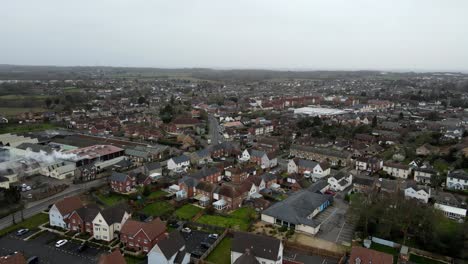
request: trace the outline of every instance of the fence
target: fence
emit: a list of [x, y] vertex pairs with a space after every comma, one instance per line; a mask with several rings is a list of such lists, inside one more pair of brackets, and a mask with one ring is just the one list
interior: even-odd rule
[[203, 261], [217, 246], [225, 237], [229, 232], [229, 231], [227, 228], [218, 238], [205, 252], [200, 258], [200, 261]]
[[324, 249], [308, 246], [292, 242], [287, 241], [283, 241], [284, 247], [286, 249], [290, 249], [309, 255], [316, 255], [326, 257], [336, 258], [339, 259], [343, 257], [343, 254]]

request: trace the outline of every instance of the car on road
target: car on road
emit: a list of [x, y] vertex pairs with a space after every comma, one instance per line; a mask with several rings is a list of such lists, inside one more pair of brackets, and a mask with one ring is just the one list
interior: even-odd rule
[[59, 248], [60, 247], [61, 247], [67, 243], [69, 241], [65, 239], [63, 239], [58, 241], [57, 241], [55, 245], [55, 247]]
[[211, 233], [208, 237], [212, 239], [217, 239], [219, 237], [218, 234], [214, 233], [212, 235]]
[[19, 229], [16, 233], [17, 236], [22, 236], [29, 232], [29, 229]]
[[181, 231], [184, 233], [191, 233], [191, 229], [187, 227], [183, 228]]

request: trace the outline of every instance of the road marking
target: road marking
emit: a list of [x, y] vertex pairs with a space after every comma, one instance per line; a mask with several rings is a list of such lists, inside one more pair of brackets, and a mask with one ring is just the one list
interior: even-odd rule
[[335, 241], [336, 242], [339, 240], [340, 236], [341, 233], [346, 223], [346, 221], [344, 221], [342, 226], [339, 232]]
[[335, 214], [338, 209], [339, 208], [335, 208], [335, 209], [324, 221], [323, 220], [321, 224], [324, 224], [329, 218]]

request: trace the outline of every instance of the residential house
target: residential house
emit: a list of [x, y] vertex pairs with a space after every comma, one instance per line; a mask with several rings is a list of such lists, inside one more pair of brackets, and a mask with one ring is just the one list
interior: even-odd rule
[[[235, 232], [232, 240], [231, 251], [231, 264], [246, 264], [251, 263], [274, 264], [283, 264], [283, 251], [284, 247], [280, 239], [267, 236], [244, 232]], [[248, 262], [253, 261], [255, 262]]]
[[231, 210], [236, 209], [241, 207], [243, 201], [247, 195], [245, 189], [240, 186], [236, 186], [236, 187], [224, 184], [223, 185], [215, 189], [213, 193], [213, 199], [216, 202], [213, 202], [213, 207], [217, 210]]
[[437, 171], [432, 168], [428, 167], [419, 167], [413, 169], [414, 173], [414, 180], [419, 183], [428, 184], [432, 183], [431, 182], [431, 178], [432, 178], [437, 175]]
[[416, 199], [425, 203], [428, 203], [431, 196], [431, 188], [426, 186], [420, 186], [412, 184], [407, 186], [404, 190], [404, 194], [406, 198], [411, 198]]
[[207, 182], [201, 181], [203, 182], [198, 182], [195, 187], [195, 194], [194, 199], [199, 201], [200, 205], [205, 207], [209, 205], [211, 202], [213, 198], [213, 193], [216, 189], [217, 185]]
[[268, 223], [286, 227], [294, 230], [298, 232], [302, 232], [307, 234], [314, 235], [319, 231], [321, 222], [320, 222], [313, 218], [333, 203], [333, 197], [329, 195], [324, 195], [308, 189], [303, 189], [294, 193], [284, 200], [274, 204], [262, 212], [261, 220]]
[[372, 263], [379, 264], [393, 264], [394, 259], [394, 256], [390, 254], [381, 252], [375, 250], [357, 246], [353, 246], [350, 255], [349, 260], [349, 264], [368, 264]]
[[190, 159], [189, 157], [185, 155], [181, 155], [181, 156], [174, 157], [168, 160], [167, 162], [167, 166], [169, 170], [174, 171], [181, 171], [190, 166]]
[[93, 237], [98, 240], [110, 241], [117, 237], [122, 227], [127, 220], [131, 217], [131, 212], [123, 206], [119, 204], [112, 207], [107, 208], [97, 214], [93, 221]]
[[121, 229], [120, 234], [120, 240], [126, 248], [131, 249], [135, 251], [140, 251], [146, 254], [154, 247], [157, 242], [165, 238], [167, 229], [165, 224], [158, 217], [152, 221], [148, 222], [142, 222], [133, 220], [129, 220], [124, 223]]
[[391, 176], [399, 178], [407, 179], [410, 175], [412, 170], [412, 168], [408, 165], [397, 163], [385, 162], [383, 166], [383, 170], [388, 174]]
[[212, 161], [211, 156], [209, 149], [205, 148], [192, 153], [191, 158], [191, 163], [194, 164], [202, 165], [208, 163]]
[[83, 207], [83, 203], [78, 196], [73, 196], [69, 197], [66, 197], [52, 206], [49, 211], [49, 225], [59, 227], [65, 229], [68, 227], [68, 218], [72, 212], [82, 207]]
[[310, 146], [292, 145], [290, 149], [290, 155], [293, 156], [309, 160], [314, 160], [320, 162], [326, 162], [334, 166], [346, 166], [350, 164], [352, 154], [347, 151], [340, 151], [328, 148], [321, 148]]
[[374, 173], [382, 169], [383, 164], [382, 160], [375, 157], [360, 157], [356, 159], [355, 167], [357, 171], [365, 171], [373, 174]]
[[277, 158], [275, 154], [273, 153], [267, 153], [263, 151], [252, 149], [248, 149], [250, 150], [244, 150], [240, 159], [242, 161], [249, 161], [258, 165], [265, 169], [266, 168], [272, 168], [277, 166]]
[[193, 173], [188, 174], [187, 176], [195, 179], [199, 181], [204, 181], [212, 183], [218, 183], [222, 178], [222, 174], [221, 176], [222, 171], [216, 167], [203, 167], [203, 168]]
[[447, 176], [446, 183], [446, 185], [448, 189], [461, 190], [468, 190], [468, 173], [467, 173], [463, 170], [454, 170], [456, 171], [449, 172]]
[[320, 163], [314, 161], [297, 158], [295, 158], [288, 161], [288, 174], [296, 173], [303, 174], [308, 178], [312, 177], [311, 178], [315, 181], [329, 175], [331, 170], [327, 163], [324, 162]]
[[120, 193], [128, 193], [135, 189], [136, 184], [136, 178], [130, 175], [125, 173], [113, 172], [109, 178], [108, 180], [112, 191]]
[[341, 171], [336, 174], [329, 177], [327, 181], [330, 185], [330, 188], [334, 191], [342, 191], [351, 186], [353, 178], [352, 174], [342, 171]]
[[222, 143], [214, 145], [210, 148], [210, 150], [212, 158], [216, 158], [232, 156], [238, 156], [236, 155], [240, 154], [240, 150], [231, 143], [229, 142], [222, 142]]
[[93, 224], [92, 222], [97, 215], [100, 211], [100, 208], [95, 204], [90, 204], [77, 209], [70, 214], [68, 221], [68, 229], [74, 231], [74, 232], [85, 233], [93, 234]]
[[256, 170], [254, 166], [236, 166], [234, 167], [226, 168], [225, 171], [225, 177], [229, 179], [235, 184], [240, 184], [244, 182], [245, 180], [251, 176], [256, 175]]
[[359, 176], [361, 177], [354, 177], [353, 180], [353, 186], [352, 191], [356, 193], [369, 193], [374, 188], [375, 184], [375, 178], [367, 177]]
[[186, 264], [190, 263], [190, 254], [186, 250], [185, 241], [184, 239], [178, 230], [172, 232], [165, 238], [156, 243], [156, 245], [152, 248], [148, 254], [148, 263], [167, 264]]

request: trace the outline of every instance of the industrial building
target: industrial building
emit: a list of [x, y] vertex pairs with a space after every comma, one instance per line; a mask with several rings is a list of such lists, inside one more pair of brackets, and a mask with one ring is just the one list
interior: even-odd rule
[[321, 117], [326, 116], [330, 116], [341, 115], [347, 113], [346, 111], [340, 109], [330, 108], [313, 107], [307, 106], [309, 107], [305, 107], [294, 109], [294, 113], [295, 115], [316, 116]]

